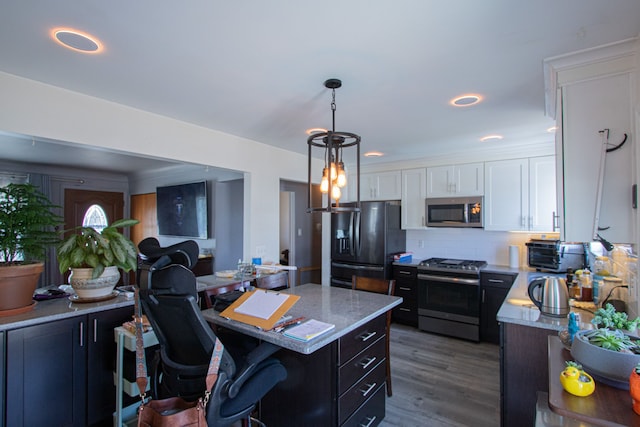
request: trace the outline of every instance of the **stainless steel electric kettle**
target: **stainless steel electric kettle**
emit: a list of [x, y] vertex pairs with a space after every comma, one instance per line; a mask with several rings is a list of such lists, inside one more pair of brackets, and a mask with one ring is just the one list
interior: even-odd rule
[[564, 278], [549, 276], [533, 279], [529, 284], [528, 291], [529, 296], [533, 303], [539, 308], [540, 312], [546, 315], [560, 317], [564, 317], [568, 315], [570, 311], [568, 290]]

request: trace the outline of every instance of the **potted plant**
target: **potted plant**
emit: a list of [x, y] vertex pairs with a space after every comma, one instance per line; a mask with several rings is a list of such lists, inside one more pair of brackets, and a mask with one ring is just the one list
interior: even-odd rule
[[122, 219], [114, 222], [99, 232], [93, 228], [83, 226], [73, 229], [74, 233], [68, 236], [57, 248], [57, 257], [61, 274], [71, 269], [69, 282], [79, 298], [87, 299], [104, 297], [111, 294], [120, 277], [119, 268], [127, 272], [137, 269], [137, 250], [132, 241], [121, 233], [117, 229], [131, 226], [136, 224], [140, 221], [133, 219]]
[[637, 329], [639, 323], [640, 325], [640, 316], [632, 320], [629, 319], [627, 313], [623, 312], [617, 312], [612, 304], [607, 303], [605, 307], [597, 309], [594, 314], [594, 317], [591, 322], [597, 327], [604, 328], [625, 330], [634, 333]]
[[44, 260], [47, 247], [59, 243], [59, 235], [55, 228], [62, 224], [62, 218], [53, 211], [57, 207], [32, 184], [10, 184], [0, 189], [0, 314], [13, 314], [30, 309], [33, 304], [32, 298], [44, 266]]
[[582, 330], [575, 335], [571, 349], [572, 356], [590, 372], [597, 379], [602, 380], [615, 387], [625, 389], [629, 389], [629, 373], [640, 361], [640, 344], [636, 337], [630, 336], [621, 330], [617, 329], [600, 328], [592, 330]]

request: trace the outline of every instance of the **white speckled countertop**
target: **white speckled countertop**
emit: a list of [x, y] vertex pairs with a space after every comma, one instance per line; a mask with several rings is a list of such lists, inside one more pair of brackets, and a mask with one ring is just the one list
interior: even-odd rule
[[127, 298], [121, 294], [111, 300], [92, 303], [81, 303], [71, 302], [67, 297], [42, 301], [38, 301], [30, 311], [17, 315], [0, 317], [0, 331], [14, 329], [68, 318], [83, 315], [114, 309], [122, 307], [131, 306], [131, 313], [133, 316], [133, 308], [134, 302], [133, 298]]
[[309, 354], [330, 343], [368, 322], [385, 313], [402, 302], [402, 298], [367, 292], [313, 284], [307, 284], [284, 291], [301, 297], [287, 313], [294, 318], [303, 316], [307, 318], [335, 324], [335, 328], [328, 332], [307, 342], [302, 342], [272, 331], [263, 331], [254, 326], [221, 317], [215, 310], [209, 309], [203, 311], [203, 315], [206, 320], [283, 347], [304, 354]]
[[[541, 313], [528, 296], [528, 285], [531, 280], [544, 276], [555, 276], [564, 277], [564, 274], [557, 274], [538, 272], [530, 270], [524, 270], [512, 269], [508, 267], [496, 266], [487, 266], [484, 271], [497, 272], [517, 272], [518, 275], [505, 300], [497, 314], [497, 320], [501, 322], [516, 324], [544, 329], [561, 330], [567, 328], [568, 320], [566, 317], [561, 318], [545, 315]], [[580, 329], [590, 329], [594, 327], [590, 323], [593, 316], [591, 311], [579, 308], [574, 306], [572, 301], [572, 311], [580, 315]]]

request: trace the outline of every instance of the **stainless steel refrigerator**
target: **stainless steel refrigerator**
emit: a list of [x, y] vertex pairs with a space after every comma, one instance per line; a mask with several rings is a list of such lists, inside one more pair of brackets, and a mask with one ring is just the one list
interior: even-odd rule
[[[390, 279], [392, 275], [393, 254], [404, 252], [406, 247], [406, 233], [401, 227], [400, 203], [395, 201], [375, 201], [373, 202], [361, 202], [361, 211], [357, 213], [345, 212], [332, 214], [331, 281], [331, 286], [351, 287], [351, 275]], [[351, 206], [355, 203], [346, 203], [341, 206]]]

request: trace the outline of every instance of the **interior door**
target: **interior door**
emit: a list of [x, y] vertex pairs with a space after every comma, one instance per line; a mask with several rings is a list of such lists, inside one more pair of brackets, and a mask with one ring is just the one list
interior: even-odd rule
[[[64, 219], [65, 223], [64, 228], [67, 230], [83, 225], [83, 221], [88, 210], [95, 205], [99, 206], [105, 214], [107, 224], [111, 224], [115, 221], [124, 217], [124, 194], [121, 192], [111, 192], [69, 189], [65, 189], [64, 196]], [[67, 283], [68, 272], [63, 279], [65, 279], [63, 283]], [[120, 283], [122, 282], [122, 277]]]

